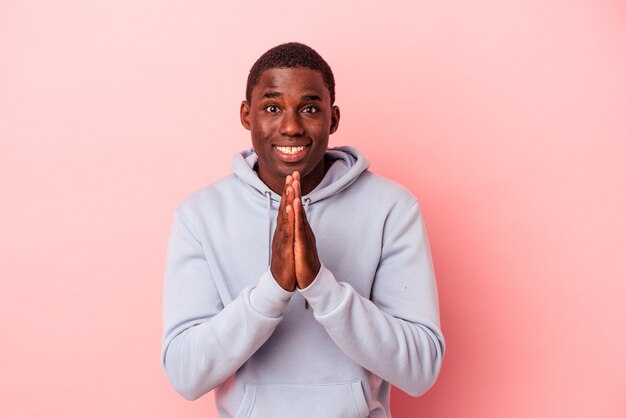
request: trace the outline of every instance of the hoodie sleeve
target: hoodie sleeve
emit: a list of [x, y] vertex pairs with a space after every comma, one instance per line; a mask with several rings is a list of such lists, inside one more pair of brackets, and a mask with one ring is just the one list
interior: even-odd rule
[[385, 224], [382, 253], [372, 288], [371, 300], [360, 295], [350, 284], [337, 281], [332, 273], [323, 266], [312, 284], [301, 292], [314, 310], [315, 317], [342, 351], [360, 365], [413, 396], [421, 395], [433, 385], [439, 373], [445, 349], [444, 339], [440, 329], [437, 290], [426, 233], [417, 202], [413, 201], [413, 205], [407, 209], [394, 208], [389, 215]]
[[224, 307], [210, 272], [201, 242], [196, 237], [181, 214], [177, 212], [170, 237], [165, 276], [163, 309], [164, 331], [162, 350], [162, 360], [164, 368], [174, 388], [187, 399], [196, 399], [224, 381], [238, 369], [271, 335], [280, 321], [293, 292], [287, 292], [277, 284], [268, 269], [259, 279], [256, 285], [247, 287], [231, 302]]

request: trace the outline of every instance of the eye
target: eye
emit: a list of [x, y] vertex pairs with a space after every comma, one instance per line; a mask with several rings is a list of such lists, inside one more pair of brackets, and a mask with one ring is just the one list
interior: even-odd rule
[[269, 105], [264, 108], [267, 112], [271, 113], [275, 113], [279, 111], [279, 108], [275, 105]]
[[319, 111], [319, 109], [314, 106], [307, 106], [301, 110], [303, 111], [301, 112], [306, 113], [315, 113]]

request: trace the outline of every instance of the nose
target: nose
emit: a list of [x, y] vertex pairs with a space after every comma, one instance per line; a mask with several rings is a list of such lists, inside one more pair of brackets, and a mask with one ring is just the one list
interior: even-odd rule
[[294, 111], [288, 111], [283, 113], [283, 116], [281, 122], [280, 131], [281, 135], [292, 137], [300, 136], [304, 134], [304, 128], [301, 121], [299, 113]]

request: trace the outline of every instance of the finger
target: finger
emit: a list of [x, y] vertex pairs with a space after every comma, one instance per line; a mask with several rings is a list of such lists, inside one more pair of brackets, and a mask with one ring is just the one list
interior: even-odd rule
[[298, 180], [294, 179], [291, 184], [291, 185], [293, 189], [293, 196], [291, 200], [291, 204], [294, 205], [296, 201], [301, 201], [300, 184]]
[[293, 188], [291, 185], [285, 187], [285, 191], [281, 200], [282, 211], [278, 213], [283, 223], [289, 223], [288, 215], [288, 211], [293, 211], [292, 204], [294, 193], [295, 193]]
[[295, 193], [294, 198], [299, 199], [301, 198], [301, 184], [299, 179], [295, 179], [294, 177], [294, 179], [292, 182], [292, 186], [294, 189]]
[[281, 197], [281, 201], [279, 207], [279, 213], [285, 210], [285, 206], [288, 202], [289, 190], [289, 186], [291, 186], [293, 181], [293, 177], [290, 175], [288, 175], [285, 180], [285, 183]]
[[[293, 181], [296, 182], [297, 182], [299, 192], [301, 189], [301, 179], [300, 174], [298, 171], [294, 171], [292, 175]], [[301, 198], [301, 193], [299, 193], [299, 194]]]
[[303, 218], [304, 211], [300, 199], [294, 199], [293, 205], [295, 214], [294, 227], [296, 236], [296, 240], [303, 243], [306, 242], [305, 227], [305, 222]]
[[302, 239], [302, 242], [306, 242], [307, 246], [315, 245], [315, 237], [312, 229], [308, 221], [305, 210], [300, 201], [298, 201], [299, 205], [298, 206], [299, 210], [296, 219], [296, 229], [300, 235], [298, 237]]
[[304, 242], [306, 242], [309, 247], [316, 247], [316, 242], [315, 235], [309, 222], [307, 216], [306, 211], [302, 205], [301, 201], [299, 200], [300, 205], [299, 206], [298, 222], [295, 227], [299, 227], [301, 236]]
[[288, 236], [293, 237], [294, 213], [292, 204], [295, 196], [294, 181], [293, 177], [290, 175], [288, 175], [285, 180], [285, 184], [283, 196], [281, 199], [281, 205], [283, 205], [283, 221], [288, 230]]
[[292, 184], [294, 179], [290, 176], [287, 176], [285, 182], [283, 193], [280, 204], [277, 223], [277, 229], [280, 229], [280, 235], [284, 246], [285, 244], [288, 248], [292, 248], [294, 236], [294, 217], [292, 203], [294, 194], [294, 190]]
[[294, 227], [295, 233], [295, 240], [301, 244], [305, 248], [315, 248], [315, 239], [307, 218], [302, 202], [300, 176], [299, 172], [295, 171], [292, 175], [293, 179], [292, 186], [294, 190], [293, 203], [295, 223]]
[[[301, 194], [300, 183], [297, 179], [292, 182], [294, 189], [294, 198], [293, 202], [294, 206], [297, 200], [298, 204], [299, 209], [296, 213], [296, 229], [299, 229], [303, 234], [311, 229], [303, 206], [302, 205], [302, 199]], [[298, 174], [296, 171], [294, 174]]]
[[288, 204], [285, 211], [287, 220], [290, 224], [295, 222], [295, 217], [294, 210], [293, 206], [289, 205]]

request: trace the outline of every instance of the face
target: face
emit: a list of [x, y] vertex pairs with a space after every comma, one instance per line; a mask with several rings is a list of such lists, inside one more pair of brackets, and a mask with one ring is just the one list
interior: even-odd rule
[[328, 146], [329, 135], [337, 130], [339, 119], [339, 108], [330, 104], [330, 95], [320, 72], [307, 68], [276, 68], [264, 71], [252, 92], [250, 102], [242, 102], [240, 113], [242, 125], [251, 132], [252, 144], [258, 157], [258, 174], [262, 181], [277, 193], [282, 193], [285, 177], [295, 171], [300, 171], [302, 192], [307, 195], [324, 177], [324, 154]]

